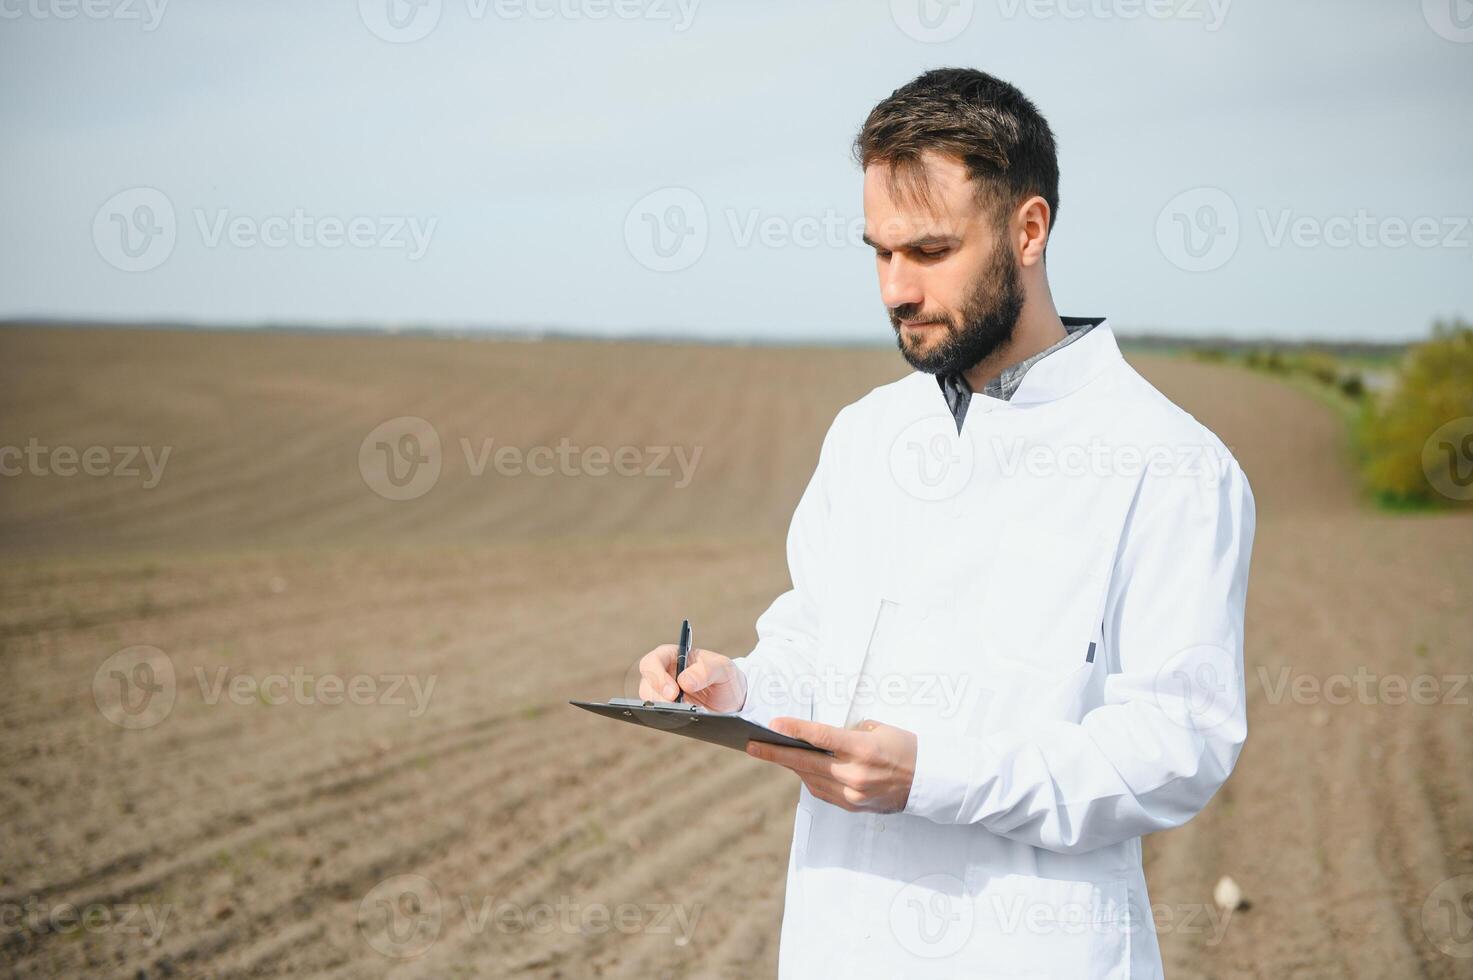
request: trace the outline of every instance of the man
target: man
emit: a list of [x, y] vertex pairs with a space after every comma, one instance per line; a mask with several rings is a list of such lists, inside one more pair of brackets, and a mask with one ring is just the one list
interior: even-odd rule
[[834, 754], [748, 743], [749, 753], [793, 770], [802, 780], [791, 849], [779, 960], [782, 976], [1160, 977], [1162, 970], [1141, 863], [1141, 835], [1181, 825], [1202, 808], [1231, 772], [1246, 736], [1242, 673], [1243, 619], [1255, 507], [1245, 476], [1220, 441], [1127, 365], [1104, 318], [1060, 317], [1049, 293], [1044, 252], [1058, 215], [1056, 147], [1048, 123], [1015, 87], [976, 70], [931, 70], [893, 93], [871, 112], [854, 144], [863, 173], [866, 235], [900, 350], [916, 372], [843, 408], [832, 423], [788, 532], [791, 587], [757, 620], [758, 645], [736, 661], [700, 649], [677, 679], [669, 645], [642, 658], [641, 697], [672, 700], [679, 689], [713, 710], [734, 711]]

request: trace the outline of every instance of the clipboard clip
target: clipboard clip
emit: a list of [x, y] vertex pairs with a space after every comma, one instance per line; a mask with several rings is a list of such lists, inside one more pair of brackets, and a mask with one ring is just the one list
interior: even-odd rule
[[608, 704], [633, 707], [657, 708], [694, 714], [708, 713], [702, 706], [694, 704], [646, 700], [635, 698], [610, 698]]

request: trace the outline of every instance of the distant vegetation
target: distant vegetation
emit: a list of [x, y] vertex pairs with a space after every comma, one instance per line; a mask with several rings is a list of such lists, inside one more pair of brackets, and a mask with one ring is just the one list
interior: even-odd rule
[[1466, 487], [1473, 478], [1473, 327], [1461, 320], [1435, 324], [1431, 340], [1403, 347], [1360, 345], [1191, 344], [1181, 351], [1202, 361], [1234, 363], [1271, 374], [1308, 389], [1337, 408], [1347, 420], [1353, 451], [1367, 491], [1382, 505], [1399, 509], [1465, 504], [1428, 480], [1443, 467]]
[[1473, 328], [1460, 320], [1452, 324], [1437, 323], [1432, 339], [1411, 348], [1402, 362], [1394, 386], [1381, 398], [1367, 401], [1356, 421], [1356, 444], [1367, 486], [1382, 503], [1393, 506], [1422, 506], [1455, 502], [1429, 482], [1427, 469], [1448, 468], [1463, 479], [1473, 479], [1473, 343]]

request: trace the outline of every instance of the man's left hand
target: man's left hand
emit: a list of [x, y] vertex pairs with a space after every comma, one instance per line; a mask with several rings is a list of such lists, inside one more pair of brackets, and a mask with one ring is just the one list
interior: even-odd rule
[[789, 717], [773, 719], [770, 729], [835, 753], [832, 757], [818, 752], [748, 740], [747, 754], [784, 766], [795, 772], [814, 796], [849, 811], [887, 813], [905, 809], [914, 776], [918, 737], [911, 732], [871, 720], [862, 721], [849, 730]]

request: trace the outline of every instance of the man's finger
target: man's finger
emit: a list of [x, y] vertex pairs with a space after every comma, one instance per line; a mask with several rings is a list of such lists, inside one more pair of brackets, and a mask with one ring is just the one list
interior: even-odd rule
[[688, 657], [686, 670], [679, 675], [677, 680], [681, 688], [687, 692], [695, 692], [700, 691], [713, 684], [726, 679], [728, 660], [716, 656], [709, 651], [698, 649], [691, 651]]
[[791, 717], [780, 717], [773, 720], [769, 727], [782, 734], [803, 740], [818, 748], [849, 756], [857, 755], [865, 748], [864, 733]]
[[853, 812], [859, 811], [860, 807], [846, 798], [846, 789], [842, 784], [829, 780], [822, 776], [813, 774], [807, 774], [799, 776], [809, 792], [817, 798], [845, 810]]
[[776, 763], [799, 773], [817, 773], [830, 778], [837, 778], [834, 772], [834, 766], [838, 764], [834, 758], [815, 751], [754, 741], [749, 743], [749, 750], [759, 758]]
[[642, 675], [637, 696], [642, 700], [661, 701], [673, 699], [673, 694], [667, 694], [664, 684], [669, 682], [652, 678], [648, 675]]
[[669, 669], [674, 663], [678, 650], [676, 645], [667, 643], [656, 647], [643, 657], [640, 665], [642, 670], [651, 669]]
[[862, 764], [843, 761], [815, 751], [750, 740], [747, 744], [748, 755], [784, 766], [806, 781], [810, 778], [821, 778], [844, 788], [854, 788], [867, 771]]
[[645, 670], [640, 673], [642, 679], [640, 697], [645, 700], [661, 700], [672, 701], [677, 694], [676, 686], [674, 681], [669, 673], [658, 673]]

